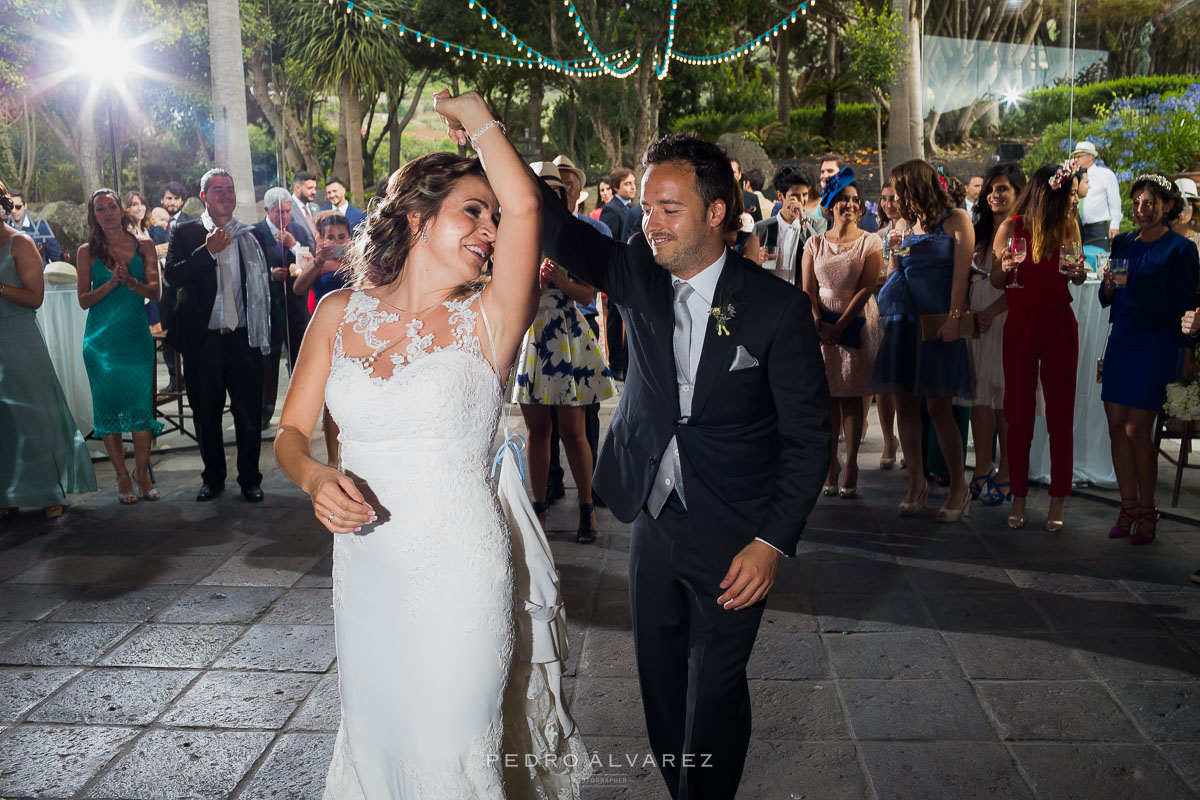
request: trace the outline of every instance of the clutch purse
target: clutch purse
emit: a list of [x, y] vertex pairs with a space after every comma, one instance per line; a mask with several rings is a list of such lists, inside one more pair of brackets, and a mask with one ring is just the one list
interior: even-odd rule
[[[866, 321], [866, 317], [858, 317], [843, 330], [838, 343], [843, 346], [851, 348], [858, 349], [862, 347], [862, 331]], [[822, 309], [820, 312], [821, 322], [834, 325], [842, 318], [840, 313]]]
[[[922, 341], [930, 341], [937, 340], [939, 329], [950, 319], [950, 314], [925, 314], [919, 316]], [[959, 318], [960, 337], [965, 338], [978, 338], [980, 332], [977, 314], [972, 311], [964, 311]]]

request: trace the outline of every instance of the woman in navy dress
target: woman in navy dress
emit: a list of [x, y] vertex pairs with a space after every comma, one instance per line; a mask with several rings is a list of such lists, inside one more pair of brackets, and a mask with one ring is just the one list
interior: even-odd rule
[[1162, 174], [1139, 175], [1132, 184], [1133, 218], [1139, 230], [1119, 235], [1113, 240], [1112, 259], [1126, 259], [1128, 275], [1124, 286], [1118, 286], [1110, 267], [1099, 295], [1101, 304], [1111, 308], [1112, 326], [1104, 356], [1102, 397], [1108, 422], [1114, 467], [1122, 501], [1121, 513], [1109, 534], [1110, 538], [1129, 538], [1131, 544], [1148, 544], [1155, 539], [1158, 514], [1154, 498], [1157, 475], [1157, 453], [1152, 440], [1153, 424], [1165, 401], [1165, 386], [1174, 378], [1179, 347], [1192, 344], [1180, 331], [1179, 320], [1193, 305], [1200, 273], [1200, 258], [1193, 242], [1169, 229], [1169, 223], [1181, 213], [1183, 201], [1177, 187]]
[[[969, 216], [955, 206], [934, 169], [921, 160], [912, 160], [894, 167], [890, 176], [902, 216], [911, 226], [907, 235], [894, 230], [890, 235], [890, 275], [877, 297], [884, 336], [870, 382], [876, 391], [896, 394], [898, 428], [905, 459], [910, 466], [908, 492], [898, 508], [900, 516], [912, 516], [925, 506], [928, 487], [920, 469], [912, 466], [923, 464], [920, 402], [925, 401], [950, 472], [950, 494], [935, 518], [940, 522], [954, 522], [969, 512], [970, 497], [964, 477], [964, 446], [952, 411], [953, 398], [971, 398], [969, 355], [959, 332], [961, 314], [968, 309], [968, 279], [975, 238]], [[922, 341], [920, 316], [934, 314], [950, 315], [933, 340]]]

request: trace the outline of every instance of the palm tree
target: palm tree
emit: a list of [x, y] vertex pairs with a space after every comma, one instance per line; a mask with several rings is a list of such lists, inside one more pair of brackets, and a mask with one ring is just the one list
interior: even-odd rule
[[[363, 179], [362, 125], [364, 108], [374, 109], [376, 99], [389, 83], [389, 70], [405, 62], [404, 44], [413, 36], [400, 37], [397, 20], [412, 19], [411, 9], [398, 0], [375, 0], [371, 5], [373, 19], [366, 19], [359, 13], [348, 13], [342, 5], [302, 0], [288, 4], [289, 31], [286, 56], [308, 67], [312, 80], [312, 84], [318, 93], [335, 93], [339, 96], [346, 137], [350, 197], [359, 204], [366, 202]], [[393, 20], [388, 29], [383, 29], [381, 19]]]
[[241, 30], [238, 0], [208, 0], [212, 94], [214, 129], [215, 162], [231, 172], [237, 192], [236, 217], [245, 220], [253, 220], [257, 217], [246, 108], [246, 84], [243, 63]]

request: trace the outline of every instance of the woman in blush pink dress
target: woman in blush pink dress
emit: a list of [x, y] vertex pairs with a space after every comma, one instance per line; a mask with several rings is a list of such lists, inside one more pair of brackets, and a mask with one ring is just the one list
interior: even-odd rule
[[833, 437], [830, 467], [823, 491], [828, 497], [836, 493], [845, 500], [855, 496], [858, 476], [857, 458], [864, 421], [864, 397], [870, 394], [868, 386], [881, 337], [877, 307], [872, 297], [882, 265], [882, 244], [879, 238], [859, 228], [857, 223], [864, 209], [852, 169], [844, 168], [828, 181], [821, 200], [821, 206], [832, 214], [832, 225], [823, 235], [811, 237], [805, 244], [802, 259], [802, 286], [811, 297], [813, 311], [821, 340], [831, 398], [831, 417], [841, 422], [846, 448], [846, 471], [840, 487], [837, 481], [841, 470], [837, 437]]

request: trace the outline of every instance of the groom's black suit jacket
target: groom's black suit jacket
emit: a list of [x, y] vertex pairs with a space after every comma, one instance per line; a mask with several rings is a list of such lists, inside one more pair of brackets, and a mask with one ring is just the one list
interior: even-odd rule
[[[167, 281], [178, 291], [172, 323], [167, 335], [167, 342], [182, 353], [194, 352], [205, 338], [217, 291], [217, 259], [204, 247], [208, 233], [201, 219], [193, 219], [178, 225], [172, 237], [164, 263], [164, 271]], [[269, 242], [259, 229], [252, 228], [251, 232], [266, 254], [274, 242], [272, 238]], [[243, 262], [240, 271], [243, 294], [245, 297], [247, 269]], [[238, 247], [236, 238], [228, 247]]]
[[[606, 237], [569, 215], [557, 197], [544, 187], [545, 254], [617, 302], [627, 329], [629, 368], [622, 396], [599, 456], [594, 485], [619, 520], [631, 523], [643, 508], [670, 436], [677, 436], [689, 517], [702, 529], [748, 542], [759, 537], [792, 556], [828, 469], [830, 448], [829, 395], [825, 371], [808, 296], [729, 250], [714, 298], [714, 306], [732, 305], [736, 315], [728, 322], [729, 335], [718, 335], [714, 318], [710, 317], [696, 376], [692, 412], [687, 424], [681, 424], [673, 347], [673, 294], [670, 275], [654, 261], [645, 237], [638, 232], [627, 244]], [[739, 345], [760, 362], [753, 368], [729, 371]]]

